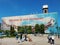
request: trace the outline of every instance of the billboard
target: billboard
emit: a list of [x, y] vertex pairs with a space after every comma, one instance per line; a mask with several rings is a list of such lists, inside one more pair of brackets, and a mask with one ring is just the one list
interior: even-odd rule
[[[31, 26], [35, 26], [36, 24], [39, 24], [40, 25], [40, 24], [44, 24], [45, 26], [48, 27], [48, 30], [52, 30], [53, 29], [55, 33], [57, 31], [56, 26], [57, 26], [57, 15], [58, 15], [55, 11], [54, 13], [44, 13], [44, 14], [32, 14], [32, 15], [23, 15], [23, 16], [12, 16], [12, 17], [4, 17], [2, 18], [3, 21], [6, 25], [25, 26], [27, 25], [27, 26], [30, 26], [31, 25]], [[51, 28], [53, 28], [51, 29]], [[48, 31], [47, 32], [48, 32]]]

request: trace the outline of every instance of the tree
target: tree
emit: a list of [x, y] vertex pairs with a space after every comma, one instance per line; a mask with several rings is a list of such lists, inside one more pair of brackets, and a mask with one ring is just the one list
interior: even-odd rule
[[27, 30], [27, 33], [32, 33], [32, 27], [30, 26], [28, 26], [26, 30]]
[[0, 33], [4, 32], [2, 31], [4, 30], [0, 30]]
[[35, 32], [38, 33], [40, 29], [39, 28], [39, 24], [36, 24], [35, 27]]
[[44, 24], [41, 24], [40, 27], [40, 33], [42, 33], [43, 35], [45, 27]]
[[14, 27], [10, 26], [10, 34], [11, 36], [15, 36], [15, 32]]
[[10, 35], [10, 31], [9, 30], [5, 30], [5, 32], [3, 32], [7, 35], [5, 36], [8, 36]]
[[19, 25], [17, 29], [19, 31], [21, 28]]
[[22, 26], [23, 27], [18, 26], [18, 33], [24, 33], [24, 27]]

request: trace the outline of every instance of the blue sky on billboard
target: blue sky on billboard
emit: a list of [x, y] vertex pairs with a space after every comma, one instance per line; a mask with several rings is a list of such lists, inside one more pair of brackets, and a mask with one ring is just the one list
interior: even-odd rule
[[59, 19], [60, 15], [60, 0], [0, 0], [0, 23], [1, 21], [1, 17], [14, 16], [26, 15], [31, 14], [38, 14], [42, 13], [42, 6], [46, 4], [48, 5], [49, 12], [58, 12], [58, 22], [60, 27], [60, 20], [59, 22], [60, 18]]

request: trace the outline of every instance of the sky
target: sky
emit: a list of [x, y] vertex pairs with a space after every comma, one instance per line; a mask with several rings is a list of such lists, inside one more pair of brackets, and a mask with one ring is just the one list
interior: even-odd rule
[[0, 0], [0, 22], [2, 22], [1, 19], [3, 17], [16, 16], [25, 15], [34, 14], [38, 14], [42, 13], [42, 6], [44, 5], [48, 5], [48, 9], [49, 13], [52, 12], [57, 12], [58, 14], [58, 24], [60, 27], [60, 0]]

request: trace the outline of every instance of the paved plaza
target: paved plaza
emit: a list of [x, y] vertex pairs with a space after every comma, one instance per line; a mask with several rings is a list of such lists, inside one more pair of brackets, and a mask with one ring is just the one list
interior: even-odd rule
[[[6, 38], [0, 39], [0, 45], [52, 45], [48, 43], [47, 36], [43, 35], [45, 36], [38, 36], [30, 35], [30, 36], [32, 40], [32, 42], [27, 41], [21, 42], [23, 43], [19, 43], [17, 42], [21, 40], [16, 40], [16, 38]], [[59, 40], [56, 36], [55, 38], [55, 45], [60, 45], [60, 38]]]

